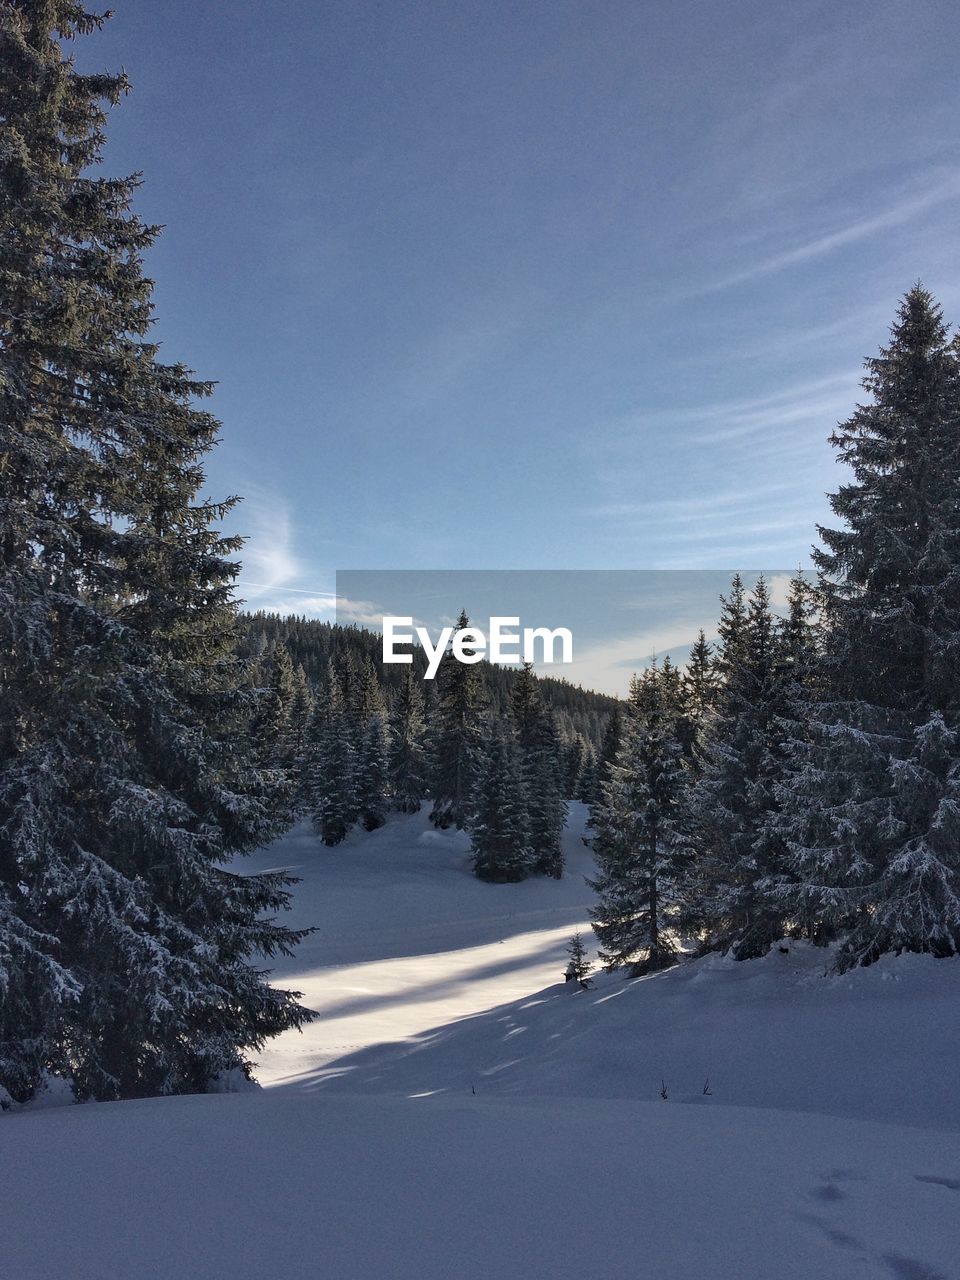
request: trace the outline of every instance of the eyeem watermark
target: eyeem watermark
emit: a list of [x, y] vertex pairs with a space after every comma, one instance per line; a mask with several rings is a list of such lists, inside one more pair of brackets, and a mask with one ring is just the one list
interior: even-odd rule
[[[448, 646], [455, 660], [468, 665], [477, 663], [486, 658], [493, 663], [538, 662], [538, 641], [540, 646], [540, 661], [545, 664], [571, 663], [573, 659], [573, 643], [571, 631], [562, 627], [554, 629], [539, 627], [519, 629], [520, 616], [498, 616], [490, 618], [488, 632], [474, 627], [456, 629], [450, 626], [442, 627], [435, 645], [426, 627], [413, 626], [412, 616], [383, 616], [382, 662], [392, 664], [413, 664], [412, 652], [399, 652], [397, 646], [412, 646], [417, 639], [429, 660], [424, 679], [433, 680]], [[555, 657], [558, 643], [561, 657]]]

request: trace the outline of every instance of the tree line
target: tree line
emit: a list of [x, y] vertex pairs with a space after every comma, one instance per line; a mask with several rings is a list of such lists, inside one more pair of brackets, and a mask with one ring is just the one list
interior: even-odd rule
[[[239, 651], [261, 684], [267, 683], [270, 658], [277, 645], [283, 644], [295, 669], [300, 667], [311, 688], [320, 689], [327, 679], [331, 660], [339, 670], [369, 661], [375, 667], [388, 710], [405, 679], [407, 667], [382, 663], [380, 634], [357, 626], [331, 623], [315, 619], [262, 612], [242, 613], [243, 636]], [[582, 738], [585, 748], [596, 750], [601, 746], [609, 717], [618, 706], [618, 698], [581, 687], [557, 676], [539, 676], [539, 692], [556, 717], [559, 732], [566, 742]], [[485, 659], [476, 664], [482, 672], [485, 702], [490, 714], [500, 720], [509, 714], [519, 669], [494, 665]], [[423, 681], [427, 661], [421, 648], [413, 648], [411, 670], [422, 686], [428, 716], [431, 711], [437, 681]]]
[[[356, 825], [369, 832], [383, 825], [389, 812], [415, 813], [429, 799], [431, 820], [440, 828], [454, 827], [470, 831], [475, 874], [487, 880], [508, 881], [539, 873], [560, 877], [563, 869], [561, 838], [568, 797], [594, 798], [602, 755], [579, 734], [565, 740], [545, 686], [528, 663], [512, 675], [509, 703], [500, 711], [491, 695], [488, 664], [463, 664], [446, 652], [434, 682], [425, 684], [411, 664], [387, 685], [369, 651], [355, 645], [340, 646], [328, 658], [321, 680], [314, 685], [301, 664], [294, 664], [286, 641], [275, 637], [272, 650], [262, 649], [250, 675], [262, 674], [266, 696], [248, 736], [261, 764], [276, 780], [282, 820], [289, 822], [306, 812], [325, 845], [337, 846]], [[589, 706], [590, 697], [578, 689], [579, 701]], [[464, 612], [458, 626], [469, 625]]]
[[866, 402], [830, 438], [849, 474], [830, 502], [841, 526], [818, 529], [823, 546], [814, 551], [815, 575], [792, 582], [787, 617], [775, 619], [764, 581], [748, 594], [737, 577], [723, 605], [715, 647], [701, 637], [683, 676], [667, 661], [634, 679], [623, 720], [623, 735], [593, 812], [593, 843], [599, 867], [594, 925], [605, 963], [645, 970], [673, 963], [682, 944], [754, 958], [785, 935], [835, 945], [839, 970], [905, 950], [948, 956], [960, 953], [960, 342], [950, 337], [935, 299], [918, 284], [903, 298], [888, 346], [866, 364]]

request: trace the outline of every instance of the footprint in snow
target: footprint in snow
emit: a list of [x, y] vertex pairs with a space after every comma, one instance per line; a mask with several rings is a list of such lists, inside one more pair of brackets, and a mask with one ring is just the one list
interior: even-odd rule
[[846, 1194], [834, 1185], [828, 1182], [813, 1189], [810, 1194], [815, 1198], [824, 1202], [835, 1202], [846, 1198]]
[[954, 1191], [960, 1191], [960, 1179], [956, 1179], [932, 1175], [915, 1175], [915, 1180], [925, 1183], [941, 1186]]
[[950, 1280], [944, 1273], [931, 1267], [920, 1260], [893, 1253], [883, 1254], [883, 1261], [896, 1278], [896, 1280]]

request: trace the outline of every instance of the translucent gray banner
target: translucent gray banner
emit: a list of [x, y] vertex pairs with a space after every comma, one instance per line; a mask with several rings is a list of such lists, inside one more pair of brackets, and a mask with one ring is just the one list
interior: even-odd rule
[[[501, 646], [503, 665], [517, 665], [522, 658], [524, 631], [569, 632], [571, 644], [554, 635], [549, 645], [554, 661], [544, 662], [545, 636], [534, 636], [534, 666], [539, 673], [563, 678], [581, 686], [613, 694], [625, 694], [632, 673], [669, 654], [676, 663], [685, 662], [701, 628], [709, 639], [715, 638], [721, 594], [729, 594], [733, 570], [340, 570], [336, 576], [337, 624], [383, 633], [386, 620], [387, 638], [394, 655], [425, 645], [427, 655], [455, 630], [462, 611], [482, 634], [488, 659], [496, 631], [519, 638]], [[785, 612], [789, 585], [797, 570], [740, 570], [740, 575], [748, 592], [764, 576], [775, 613]], [[474, 636], [464, 649], [479, 647]]]

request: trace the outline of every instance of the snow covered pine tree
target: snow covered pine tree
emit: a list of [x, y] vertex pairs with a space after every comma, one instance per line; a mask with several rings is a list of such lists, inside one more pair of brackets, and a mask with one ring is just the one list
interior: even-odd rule
[[[791, 693], [796, 676], [783, 639], [783, 629], [771, 612], [768, 589], [761, 576], [748, 601], [738, 576], [729, 597], [723, 600], [719, 665], [724, 678], [715, 696], [715, 710], [704, 733], [697, 783], [688, 790], [681, 822], [692, 854], [681, 924], [699, 937], [704, 949], [732, 950], [741, 959], [763, 954], [785, 929], [783, 900], [771, 887], [783, 874], [784, 849], [774, 827], [779, 808], [778, 791], [785, 774], [784, 720], [791, 716]], [[803, 640], [799, 634], [793, 637], [793, 653]]]
[[534, 859], [532, 871], [558, 878], [562, 876], [564, 861], [561, 839], [567, 815], [563, 789], [561, 746], [554, 713], [544, 704], [531, 663], [524, 663], [515, 682], [512, 698], [512, 715], [516, 730], [516, 740], [526, 801], [528, 838]]
[[215, 443], [219, 423], [192, 405], [210, 389], [179, 366], [162, 366], [146, 336], [151, 323], [151, 288], [139, 261], [157, 233], [129, 212], [137, 180], [88, 176], [102, 149], [106, 107], [128, 91], [124, 76], [81, 75], [65, 57], [60, 43], [95, 29], [101, 21], [70, 0], [5, 0], [0, 10], [0, 750], [0, 1082], [16, 1099], [28, 1099], [47, 1070], [68, 1076], [79, 1096], [105, 1098], [201, 1090], [220, 1072], [242, 1066], [266, 1037], [309, 1018], [292, 993], [272, 988], [252, 959], [289, 949], [299, 936], [263, 916], [285, 904], [284, 876], [238, 876], [223, 867], [232, 854], [254, 848], [274, 833], [270, 788], [241, 754], [248, 716], [235, 657], [234, 543], [213, 527], [230, 504], [199, 501], [203, 456]]
[[629, 962], [636, 973], [661, 969], [674, 962], [676, 946], [671, 928], [676, 908], [675, 890], [683, 858], [676, 825], [687, 779], [682, 747], [676, 732], [680, 709], [672, 697], [671, 680], [664, 681], [662, 669], [652, 668], [632, 681], [627, 710], [621, 725], [621, 742], [592, 820], [596, 834], [591, 841], [597, 859], [598, 877], [590, 882], [599, 897], [591, 912], [593, 927], [600, 944], [600, 956], [609, 969]]
[[[433, 799], [430, 820], [442, 830], [453, 825], [462, 830], [468, 823], [475, 774], [481, 742], [482, 716], [486, 698], [483, 678], [478, 665], [461, 663], [448, 651], [443, 657], [437, 674], [438, 698], [429, 744], [430, 788]], [[455, 628], [459, 631], [470, 628], [466, 612], [462, 611]]]
[[534, 857], [529, 844], [525, 793], [513, 734], [492, 723], [475, 767], [475, 783], [469, 822], [474, 871], [478, 878], [496, 882], [520, 881], [531, 873]]
[[845, 528], [819, 530], [827, 549], [815, 551], [826, 625], [823, 686], [806, 711], [807, 740], [797, 742], [784, 802], [783, 832], [790, 846], [794, 884], [786, 890], [791, 913], [810, 936], [841, 940], [839, 968], [869, 962], [886, 952], [908, 950], [947, 956], [960, 952], [960, 352], [957, 337], [950, 341], [936, 300], [918, 284], [903, 298], [888, 347], [868, 362], [864, 386], [873, 398], [835, 431], [831, 440], [854, 475], [830, 499]]
[[308, 736], [304, 789], [312, 814], [314, 828], [325, 844], [332, 847], [344, 840], [358, 816], [356, 764], [352, 724], [347, 714], [337, 671], [332, 661], [328, 665], [325, 689], [317, 696]]
[[403, 813], [419, 812], [426, 789], [426, 779], [424, 698], [419, 683], [411, 671], [406, 669], [395, 698], [389, 721], [390, 730], [388, 742], [388, 775], [393, 807]]

